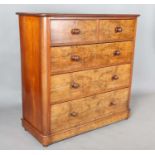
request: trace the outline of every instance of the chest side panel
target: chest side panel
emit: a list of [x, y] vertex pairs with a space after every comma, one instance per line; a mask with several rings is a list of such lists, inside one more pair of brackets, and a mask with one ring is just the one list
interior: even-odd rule
[[34, 128], [36, 128], [40, 131], [42, 130], [41, 121], [42, 114], [41, 99], [41, 67], [40, 46], [40, 40], [41, 36], [40, 23], [40, 18], [33, 17], [29, 17], [21, 16], [23, 17], [19, 17], [20, 23], [20, 28], [21, 46], [21, 50], [22, 70], [22, 90], [23, 110], [23, 119], [32, 124]]

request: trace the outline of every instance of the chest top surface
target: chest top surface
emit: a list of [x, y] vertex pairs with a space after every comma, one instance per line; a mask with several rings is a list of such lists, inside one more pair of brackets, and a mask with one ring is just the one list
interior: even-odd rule
[[25, 12], [18, 12], [15, 14], [25, 16], [32, 16], [45, 17], [58, 18], [62, 18], [60, 17], [65, 18], [117, 18], [124, 19], [135, 18], [141, 15], [137, 14], [76, 14], [72, 13], [74, 14], [64, 13], [65, 14], [59, 13], [41, 13]]

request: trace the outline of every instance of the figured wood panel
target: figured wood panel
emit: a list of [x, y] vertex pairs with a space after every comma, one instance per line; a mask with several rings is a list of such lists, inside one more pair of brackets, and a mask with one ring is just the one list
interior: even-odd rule
[[[51, 20], [51, 45], [68, 44], [72, 43], [87, 42], [93, 42], [97, 41], [97, 34], [98, 36], [97, 29], [97, 21], [95, 20]], [[72, 33], [72, 29], [73, 30], [76, 29], [75, 32], [76, 30], [75, 34]]]
[[65, 101], [79, 98], [91, 95], [102, 92], [120, 88], [120, 87], [124, 87], [129, 86], [130, 78], [130, 64], [124, 64], [126, 65], [122, 65], [109, 67], [97, 69], [83, 71], [65, 74], [51, 76], [51, 102], [52, 104]]
[[21, 49], [22, 77], [22, 90], [23, 110], [23, 119], [31, 123], [37, 130], [42, 131], [42, 114], [41, 95], [41, 53], [40, 48], [41, 36], [41, 32], [40, 25], [41, 27], [41, 22], [40, 18], [34, 17], [19, 16], [20, 28]]
[[116, 114], [116, 113], [125, 111], [127, 110], [128, 96], [128, 92], [129, 92], [128, 88], [124, 89], [110, 92], [103, 94], [96, 95], [80, 99], [53, 105], [51, 108], [51, 114], [52, 112], [51, 119], [51, 130], [56, 131], [69, 128], [76, 126], [101, 118]]
[[129, 40], [133, 40], [135, 35], [135, 20], [100, 20], [99, 25], [99, 41], [107, 42], [110, 41], [114, 41]]
[[56, 47], [52, 47], [51, 50], [51, 66], [52, 64], [51, 73], [54, 74], [64, 73], [68, 72], [81, 70], [88, 69], [93, 67], [96, 68], [113, 65], [124, 63], [130, 63], [132, 58], [133, 42], [127, 41], [129, 42], [120, 42], [101, 44], [86, 45], [78, 46], [74, 46]]
[[64, 139], [78, 135], [82, 133], [85, 133], [89, 131], [95, 130], [95, 129], [103, 127], [122, 120], [128, 119], [130, 112], [129, 114], [129, 110], [123, 112], [121, 112], [114, 115], [110, 115], [109, 117], [106, 117], [95, 120], [91, 122], [86, 123], [78, 126], [73, 127], [67, 130], [67, 129], [65, 130], [56, 132], [50, 136], [47, 142], [48, 144], [56, 142]]

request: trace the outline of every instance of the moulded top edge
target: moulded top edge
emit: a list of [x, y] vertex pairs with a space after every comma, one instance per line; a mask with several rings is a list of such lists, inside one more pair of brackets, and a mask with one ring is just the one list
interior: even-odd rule
[[28, 16], [32, 16], [47, 17], [93, 17], [93, 18], [97, 17], [95, 18], [100, 17], [104, 17], [102, 18], [107, 17], [121, 17], [119, 18], [124, 17], [122, 18], [129, 17], [137, 17], [141, 15], [137, 14], [68, 14], [52, 13], [38, 13], [22, 12], [18, 12], [15, 14], [19, 15]]

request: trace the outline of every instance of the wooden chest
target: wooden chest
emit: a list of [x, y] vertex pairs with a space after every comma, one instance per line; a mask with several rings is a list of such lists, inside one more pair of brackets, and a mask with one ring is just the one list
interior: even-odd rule
[[112, 15], [72, 14], [51, 14], [17, 13], [19, 16], [20, 38], [21, 47], [22, 81], [23, 120], [22, 121], [23, 127], [33, 135], [44, 145], [48, 145], [54, 142], [88, 131], [125, 119], [129, 118], [129, 97], [130, 97], [134, 50], [136, 29], [136, 23], [138, 15]]

